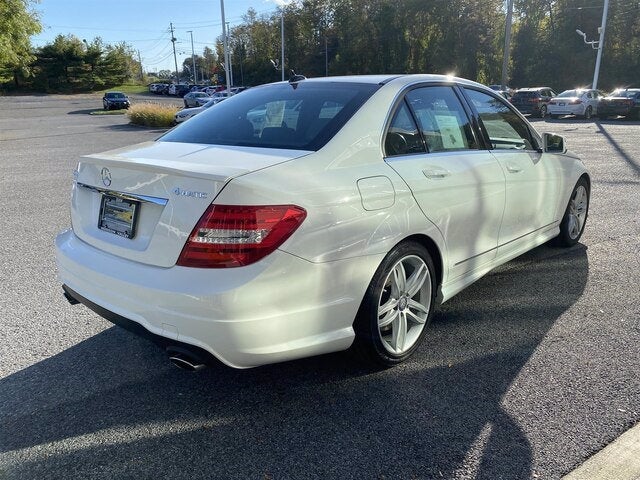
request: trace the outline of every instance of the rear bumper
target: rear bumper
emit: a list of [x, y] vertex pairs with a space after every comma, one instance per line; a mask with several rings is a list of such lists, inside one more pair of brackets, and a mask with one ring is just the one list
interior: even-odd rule
[[352, 324], [367, 286], [382, 257], [363, 257], [320, 264], [309, 262], [278, 250], [261, 261], [247, 267], [224, 269], [205, 269], [178, 267], [162, 268], [142, 264], [104, 253], [81, 240], [69, 229], [56, 237], [56, 255], [59, 277], [69, 295], [111, 321], [155, 341], [183, 343], [203, 349], [230, 367], [245, 368], [348, 349], [354, 338]]
[[598, 110], [599, 115], [620, 115], [624, 116], [629, 115], [632, 111], [632, 109], [626, 106], [606, 105], [599, 105]]
[[541, 103], [540, 105], [536, 104], [536, 105], [523, 104], [517, 105], [519, 104], [514, 104], [514, 105], [517, 109], [519, 111], [524, 114], [538, 114], [540, 113], [540, 109]]

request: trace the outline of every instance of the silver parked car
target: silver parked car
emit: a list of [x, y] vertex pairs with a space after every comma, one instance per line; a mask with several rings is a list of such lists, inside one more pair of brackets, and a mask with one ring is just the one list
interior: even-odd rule
[[188, 93], [183, 97], [185, 108], [195, 107], [199, 107], [203, 105], [209, 101], [212, 98], [204, 92], [197, 91]]

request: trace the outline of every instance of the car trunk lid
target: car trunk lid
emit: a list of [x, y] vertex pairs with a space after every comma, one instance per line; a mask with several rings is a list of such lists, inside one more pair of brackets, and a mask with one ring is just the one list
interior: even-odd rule
[[169, 267], [174, 265], [190, 232], [204, 212], [227, 182], [236, 177], [308, 154], [307, 151], [207, 145], [157, 141], [144, 143], [130, 147], [82, 157], [76, 171], [72, 199], [72, 224], [75, 234], [84, 241], [110, 254], [158, 267]]

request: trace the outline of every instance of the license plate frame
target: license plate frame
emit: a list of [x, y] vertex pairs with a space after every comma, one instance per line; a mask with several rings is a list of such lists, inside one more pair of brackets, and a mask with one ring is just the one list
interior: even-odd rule
[[100, 210], [98, 220], [98, 228], [124, 238], [131, 239], [135, 237], [139, 210], [140, 202], [113, 195], [103, 194], [102, 196]]

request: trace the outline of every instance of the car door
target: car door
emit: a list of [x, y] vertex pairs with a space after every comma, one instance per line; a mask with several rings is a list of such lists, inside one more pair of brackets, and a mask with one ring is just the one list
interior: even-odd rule
[[502, 167], [506, 180], [506, 192], [505, 209], [498, 240], [499, 246], [505, 250], [518, 249], [520, 244], [528, 241], [527, 237], [553, 227], [556, 217], [560, 191], [560, 179], [564, 177], [562, 172], [558, 171], [558, 163], [552, 160], [549, 154], [542, 153], [537, 139], [532, 133], [528, 124], [503, 101], [499, 97], [468, 87], [465, 91], [478, 115], [482, 130], [490, 147], [490, 151]]
[[470, 123], [468, 115], [459, 98], [451, 86], [437, 85], [419, 87], [408, 91], [396, 110], [385, 137], [386, 161], [408, 184], [418, 204], [428, 219], [437, 226], [446, 241], [448, 278], [454, 279], [486, 264], [495, 258], [499, 232], [505, 203], [505, 180], [503, 172], [497, 160], [489, 151], [481, 149]]

